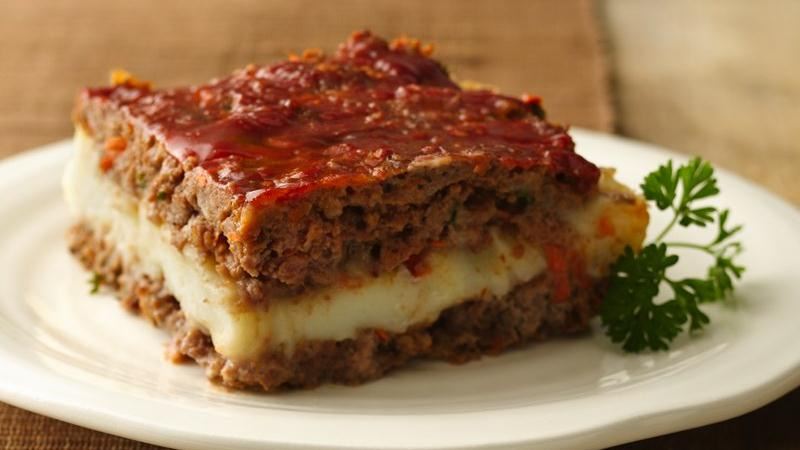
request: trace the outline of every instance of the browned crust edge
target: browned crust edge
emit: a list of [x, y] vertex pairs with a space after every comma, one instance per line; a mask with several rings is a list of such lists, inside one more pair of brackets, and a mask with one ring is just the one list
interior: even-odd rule
[[69, 231], [69, 249], [85, 267], [95, 273], [102, 284], [117, 295], [126, 309], [138, 314], [172, 334], [168, 355], [174, 361], [193, 360], [204, 367], [209, 379], [229, 388], [274, 390], [290, 388], [309, 388], [328, 382], [353, 385], [376, 379], [416, 358], [431, 358], [461, 363], [476, 359], [486, 354], [495, 355], [507, 349], [554, 336], [573, 334], [586, 330], [590, 319], [596, 313], [603, 289], [602, 281], [593, 280], [591, 289], [575, 290], [567, 301], [555, 303], [551, 300], [551, 283], [547, 274], [518, 286], [504, 297], [471, 300], [445, 310], [436, 321], [398, 334], [373, 329], [363, 330], [354, 338], [341, 341], [310, 341], [299, 343], [289, 358], [280, 351], [269, 352], [249, 361], [232, 361], [216, 352], [209, 336], [186, 321], [177, 301], [166, 289], [162, 279], [154, 279], [142, 274], [124, 260], [111, 243], [85, 223], [79, 223]]

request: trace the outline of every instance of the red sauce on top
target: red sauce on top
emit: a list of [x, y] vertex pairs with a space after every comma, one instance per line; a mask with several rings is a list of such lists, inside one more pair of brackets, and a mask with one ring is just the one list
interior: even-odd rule
[[431, 58], [414, 41], [386, 41], [367, 32], [356, 33], [331, 56], [311, 53], [269, 66], [251, 66], [208, 84], [174, 89], [152, 90], [146, 85], [130, 83], [85, 91], [88, 97], [114, 103], [150, 133], [162, 140], [171, 154], [180, 160], [193, 155], [216, 182], [226, 185], [249, 202], [264, 203], [294, 198], [321, 187], [352, 185], [371, 182], [407, 170], [409, 164], [440, 155], [471, 162], [479, 170], [493, 160], [509, 168], [544, 168], [560, 181], [582, 193], [596, 184], [600, 170], [574, 152], [574, 145], [565, 128], [550, 124], [541, 119], [538, 99], [518, 99], [483, 90], [464, 90], [454, 83], [443, 66]]

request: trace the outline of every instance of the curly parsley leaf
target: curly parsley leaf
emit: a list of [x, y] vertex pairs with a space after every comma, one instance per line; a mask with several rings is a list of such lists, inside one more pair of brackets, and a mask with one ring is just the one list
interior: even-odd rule
[[[624, 351], [667, 350], [670, 344], [688, 325], [689, 332], [697, 332], [710, 323], [710, 319], [701, 309], [700, 305], [725, 299], [734, 289], [734, 280], [740, 279], [745, 269], [734, 260], [742, 251], [741, 242], [731, 240], [742, 229], [741, 225], [732, 226], [728, 225], [729, 211], [697, 203], [719, 194], [719, 190], [712, 166], [698, 157], [675, 169], [671, 160], [646, 176], [641, 186], [645, 198], [655, 203], [659, 210], [672, 210], [673, 218], [655, 240], [636, 253], [628, 247], [612, 267], [609, 288], [601, 310], [601, 320], [611, 341], [622, 344]], [[675, 248], [692, 249], [709, 255], [713, 260], [704, 278], [671, 279], [667, 271], [678, 263], [679, 256], [669, 251]], [[665, 237], [675, 225], [703, 227], [716, 222], [717, 232], [715, 239], [707, 244], [676, 242], [664, 242]], [[663, 285], [671, 289], [671, 297], [659, 302], [655, 301]]]
[[667, 280], [673, 292], [675, 300], [688, 316], [689, 320], [689, 327], [690, 331], [698, 331], [711, 321], [699, 308], [699, 304], [705, 301], [713, 301], [715, 293], [713, 286], [708, 280], [690, 278], [676, 281]]
[[701, 199], [714, 196], [719, 193], [713, 167], [708, 162], [704, 161], [698, 157], [695, 157], [686, 164], [678, 169], [677, 173], [682, 185], [683, 193], [681, 206], [687, 206], [691, 203]]
[[727, 228], [727, 222], [730, 210], [726, 209], [718, 213], [718, 221], [717, 219], [718, 229], [717, 236], [711, 244], [713, 246], [721, 243], [741, 231], [742, 227], [741, 225], [737, 225], [731, 228]]
[[735, 263], [734, 258], [743, 251], [741, 245], [737, 242], [726, 248], [725, 251], [732, 250], [728, 255], [722, 254], [716, 257], [715, 264], [708, 269], [708, 278], [712, 282], [716, 298], [722, 298], [726, 296], [734, 290], [734, 279], [740, 279], [745, 271], [744, 267]]
[[685, 313], [677, 306], [676, 302], [656, 304], [651, 300], [659, 293], [659, 286], [668, 268], [677, 263], [679, 257], [666, 254], [667, 248], [664, 244], [650, 244], [637, 254], [628, 246], [612, 268], [613, 277], [601, 313], [601, 319], [606, 328], [607, 333], [615, 343], [622, 342], [626, 351], [637, 352], [649, 347], [655, 349], [666, 349], [669, 343], [681, 330], [681, 326], [686, 320]]
[[670, 160], [666, 165], [662, 165], [655, 171], [647, 175], [640, 186], [646, 199], [655, 202], [657, 207], [662, 211], [673, 206], [676, 197], [679, 178], [678, 174], [673, 169], [672, 161]]

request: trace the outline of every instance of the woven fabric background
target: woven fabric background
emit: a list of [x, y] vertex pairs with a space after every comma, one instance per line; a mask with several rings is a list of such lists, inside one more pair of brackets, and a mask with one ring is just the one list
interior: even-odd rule
[[[161, 86], [203, 81], [249, 63], [263, 63], [282, 59], [288, 52], [316, 46], [329, 51], [352, 31], [363, 27], [388, 36], [406, 34], [436, 43], [437, 54], [457, 77], [493, 85], [513, 95], [527, 91], [542, 95], [551, 120], [606, 131], [614, 129], [613, 99], [596, 4], [588, 0], [534, 1], [429, 0], [320, 2], [280, 0], [160, 1], [113, 2], [98, 0], [46, 0], [26, 1], [0, 0], [0, 147], [0, 157], [70, 136], [69, 113], [75, 92], [82, 86], [105, 83], [109, 69], [122, 67]], [[626, 449], [792, 449], [800, 447], [800, 432], [794, 423], [800, 415], [800, 390], [756, 412], [724, 423], [622, 446]], [[106, 449], [132, 450], [157, 448], [152, 446], [80, 428], [0, 403], [0, 449]], [[728, 161], [728, 166], [736, 170], [736, 161]], [[796, 187], [786, 186], [787, 192], [797, 192]]]
[[355, 30], [367, 28], [385, 36], [409, 35], [436, 44], [436, 53], [458, 79], [481, 81], [515, 95], [526, 91], [542, 96], [552, 118], [571, 124], [610, 131], [613, 120], [602, 55], [591, 2], [583, 0], [559, 2], [518, 0], [495, 2], [476, 0], [442, 1], [408, 0], [402, 2], [361, 0], [340, 2], [272, 0], [194, 1], [190, 0], [117, 2], [97, 0], [41, 0], [26, 2], [7, 0], [0, 15], [0, 46], [0, 156], [71, 135], [69, 113], [75, 93], [81, 86], [106, 84], [110, 68], [123, 68], [160, 86], [202, 82], [250, 63], [264, 63], [285, 58], [288, 53], [310, 48], [332, 50]]

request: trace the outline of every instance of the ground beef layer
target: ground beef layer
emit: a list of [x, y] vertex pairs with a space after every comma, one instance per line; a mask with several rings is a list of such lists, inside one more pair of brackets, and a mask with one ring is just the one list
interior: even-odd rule
[[98, 153], [104, 152], [104, 142], [121, 135], [127, 142], [125, 151], [116, 155], [113, 164], [103, 174], [133, 199], [141, 201], [150, 220], [168, 229], [173, 243], [179, 248], [190, 245], [215, 262], [218, 272], [237, 281], [253, 304], [265, 302], [271, 298], [295, 294], [307, 289], [331, 284], [346, 265], [358, 264], [375, 273], [392, 271], [411, 258], [433, 247], [481, 247], [486, 241], [490, 227], [504, 228], [532, 243], [565, 245], [576, 238], [562, 218], [565, 212], [581, 208], [589, 197], [564, 188], [540, 170], [510, 170], [495, 162], [488, 162], [484, 172], [478, 174], [470, 164], [454, 161], [417, 169], [381, 181], [358, 186], [321, 189], [291, 201], [255, 208], [209, 178], [208, 174], [191, 160], [177, 161], [158, 140], [146, 137], [139, 129], [127, 126], [122, 114], [101, 103], [88, 103], [83, 112], [93, 131], [91, 137]]
[[345, 384], [357, 384], [377, 378], [415, 358], [432, 358], [461, 363], [552, 336], [572, 334], [586, 330], [590, 319], [596, 311], [603, 291], [601, 282], [593, 282], [591, 288], [575, 290], [567, 301], [554, 302], [551, 297], [552, 283], [545, 275], [518, 286], [502, 298], [471, 300], [445, 310], [433, 324], [424, 324], [403, 333], [396, 334], [374, 329], [361, 330], [355, 338], [339, 341], [310, 341], [299, 343], [289, 357], [278, 351], [270, 352], [250, 361], [231, 361], [216, 352], [209, 336], [186, 320], [178, 302], [165, 288], [162, 279], [154, 279], [140, 273], [134, 265], [127, 263], [109, 242], [86, 226], [79, 224], [70, 231], [70, 249], [86, 268], [96, 273], [102, 284], [117, 295], [126, 309], [138, 314], [172, 334], [169, 354], [173, 361], [193, 360], [205, 368], [208, 378], [227, 387], [272, 390], [284, 388], [306, 388], [329, 382]]
[[77, 98], [74, 114], [75, 127], [94, 141], [104, 175], [137, 199], [145, 199], [150, 219], [169, 228], [175, 246], [192, 245], [214, 260], [220, 273], [243, 282], [250, 299], [258, 301], [332, 283], [345, 264], [363, 263], [376, 273], [390, 271], [433, 246], [481, 246], [488, 227], [507, 227], [534, 243], [558, 244], [571, 238], [561, 222], [565, 212], [579, 208], [596, 190], [600, 169], [577, 154], [565, 127], [545, 121], [538, 99], [517, 99], [484, 89], [462, 89], [417, 41], [401, 39], [391, 43], [366, 31], [353, 34], [332, 56], [314, 52], [268, 66], [251, 66], [205, 84], [172, 89], [155, 89], [128, 76], [119, 76], [112, 86], [84, 89]]

